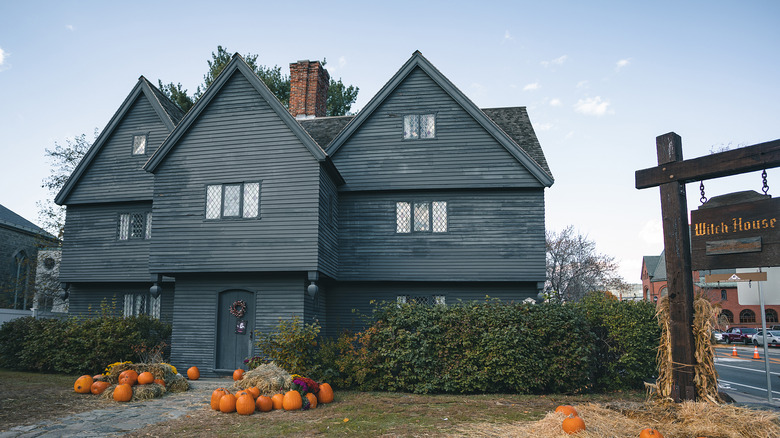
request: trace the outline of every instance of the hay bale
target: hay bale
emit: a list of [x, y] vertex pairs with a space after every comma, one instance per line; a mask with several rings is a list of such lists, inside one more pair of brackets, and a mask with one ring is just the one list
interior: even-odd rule
[[155, 379], [162, 379], [166, 381], [166, 383], [176, 375], [173, 369], [169, 364], [161, 363], [148, 364], [140, 363], [123, 363], [112, 368], [106, 379], [109, 383], [116, 384], [121, 373], [126, 370], [133, 370], [140, 374], [143, 372], [149, 372], [153, 375]]
[[166, 380], [166, 387], [167, 391], [174, 392], [183, 392], [189, 390], [189, 382], [180, 374], [176, 374]]
[[[575, 406], [581, 418], [585, 421], [586, 430], [577, 434], [577, 438], [636, 438], [642, 429], [650, 427], [658, 430], [667, 438], [686, 438], [700, 436], [707, 436], [713, 438], [742, 438], [746, 437], [767, 438], [780, 436], [780, 416], [776, 412], [753, 410], [745, 408], [702, 402], [686, 402], [678, 404], [668, 404], [649, 402], [640, 404], [588, 404]], [[451, 436], [490, 437], [519, 436], [531, 436], [539, 438], [559, 438], [567, 436], [562, 430], [563, 414], [551, 412], [539, 421], [501, 424], [491, 423], [470, 424], [457, 429]]]
[[[160, 397], [166, 393], [166, 389], [163, 385], [152, 383], [153, 384], [141, 385], [133, 385], [133, 395], [131, 401], [135, 401], [146, 400]], [[113, 403], [113, 392], [117, 385], [113, 384], [107, 388], [100, 396], [103, 400], [112, 401]]]
[[288, 372], [278, 366], [273, 362], [261, 365], [256, 368], [245, 373], [243, 379], [236, 381], [232, 387], [236, 390], [240, 390], [255, 386], [259, 389], [261, 394], [266, 395], [272, 395], [292, 388], [292, 377]]

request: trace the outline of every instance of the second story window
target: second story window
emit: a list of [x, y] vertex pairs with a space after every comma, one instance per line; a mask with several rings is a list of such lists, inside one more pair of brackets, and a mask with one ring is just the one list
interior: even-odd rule
[[404, 115], [404, 124], [403, 137], [408, 140], [427, 139], [435, 138], [435, 114], [416, 115]]
[[134, 135], [133, 138], [132, 155], [142, 155], [146, 153], [147, 134], [142, 134], [140, 135]]
[[236, 219], [245, 218], [259, 218], [260, 182], [247, 182], [241, 183], [214, 185], [207, 186], [205, 215], [206, 219], [228, 219], [232, 218]]
[[118, 223], [118, 240], [127, 241], [125, 240], [150, 239], [151, 235], [152, 212], [132, 212], [130, 213], [123, 213], [119, 214]]
[[448, 231], [447, 212], [447, 201], [435, 201], [431, 202], [396, 202], [396, 233], [429, 232], [440, 233]]

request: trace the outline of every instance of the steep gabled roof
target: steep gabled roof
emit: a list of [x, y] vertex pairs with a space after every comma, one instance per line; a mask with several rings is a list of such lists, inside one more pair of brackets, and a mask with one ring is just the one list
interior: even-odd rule
[[[643, 262], [648, 273], [649, 279], [652, 280], [657, 266], [661, 256], [643, 256]], [[640, 275], [641, 278], [641, 272]]]
[[44, 230], [26, 219], [0, 204], [0, 225], [4, 225], [21, 230], [36, 234], [50, 239], [54, 239], [54, 236]]
[[[533, 158], [531, 154], [518, 145], [515, 139], [503, 129], [469, 99], [429, 62], [419, 51], [415, 51], [411, 57], [380, 91], [376, 94], [351, 122], [347, 125], [331, 143], [327, 150], [329, 156], [334, 156], [342, 145], [349, 139], [372, 114], [395, 90], [415, 68], [419, 68], [423, 71], [468, 113], [535, 177], [546, 187], [552, 186], [554, 180], [550, 172]], [[504, 123], [505, 127], [511, 131], [523, 132], [508, 123]], [[494, 111], [494, 115], [503, 119], [504, 114]], [[535, 137], [532, 128], [528, 131]], [[524, 138], [528, 135], [521, 135], [517, 138]]]
[[144, 165], [144, 169], [153, 173], [183, 136], [196, 121], [200, 115], [208, 106], [211, 101], [217, 96], [233, 74], [237, 72], [243, 75], [247, 80], [268, 104], [271, 108], [290, 129], [293, 133], [311, 153], [316, 160], [325, 164], [329, 171], [334, 172], [339, 183], [344, 182], [330, 161], [329, 157], [313, 138], [308, 134], [268, 88], [246, 63], [237, 52], [228, 64], [211, 85], [184, 117], [178, 125], [163, 143]]
[[109, 138], [131, 108], [138, 97], [143, 94], [168, 130], [172, 131], [184, 113], [142, 75], [136, 84], [122, 104], [74, 170], [55, 198], [56, 204], [63, 205], [68, 196], [75, 187], [82, 176], [107, 142]]

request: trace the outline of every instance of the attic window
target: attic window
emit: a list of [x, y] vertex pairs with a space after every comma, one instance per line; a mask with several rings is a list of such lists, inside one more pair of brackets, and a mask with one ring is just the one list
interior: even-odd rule
[[133, 140], [132, 155], [142, 155], [146, 153], [145, 150], [147, 139], [146, 133], [141, 135], [133, 135]]
[[435, 114], [423, 114], [421, 115], [405, 115], [403, 131], [404, 139], [410, 140], [425, 139], [430, 139], [435, 138]]
[[260, 182], [247, 182], [243, 183], [216, 185], [211, 185], [207, 186], [206, 195], [206, 206], [205, 213], [206, 219], [219, 219], [232, 218], [236, 219], [245, 218], [259, 218]]
[[414, 233], [427, 232], [442, 233], [448, 231], [447, 208], [447, 201], [421, 202], [405, 202], [396, 202], [396, 233]]

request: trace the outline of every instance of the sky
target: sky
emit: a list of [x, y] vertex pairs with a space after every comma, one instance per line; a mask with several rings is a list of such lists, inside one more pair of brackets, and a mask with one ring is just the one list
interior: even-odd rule
[[[258, 64], [281, 67], [286, 75], [291, 61], [326, 59], [330, 76], [361, 89], [352, 111], [360, 110], [417, 49], [480, 108], [526, 106], [556, 182], [546, 192], [546, 228], [556, 233], [570, 225], [595, 243], [597, 251], [615, 258], [626, 281], [639, 284], [642, 256], [659, 254], [663, 248], [659, 189], [635, 190], [635, 171], [657, 166], [655, 137], [673, 131], [682, 136], [684, 159], [696, 158], [727, 147], [734, 149], [780, 138], [780, 1], [772, 1], [468, 1], [323, 2], [209, 1], [0, 1], [0, 204], [39, 224], [37, 202], [50, 196], [40, 183], [50, 172], [45, 150], [83, 133], [91, 139], [96, 128], [102, 130], [142, 75], [154, 82], [179, 82], [191, 93], [202, 83], [212, 51], [220, 44], [231, 52], [258, 54]], [[736, 191], [763, 189], [760, 172], [704, 181], [707, 198]], [[700, 206], [699, 183], [687, 185], [689, 210]], [[780, 169], [768, 170], [769, 194], [780, 193]]]

